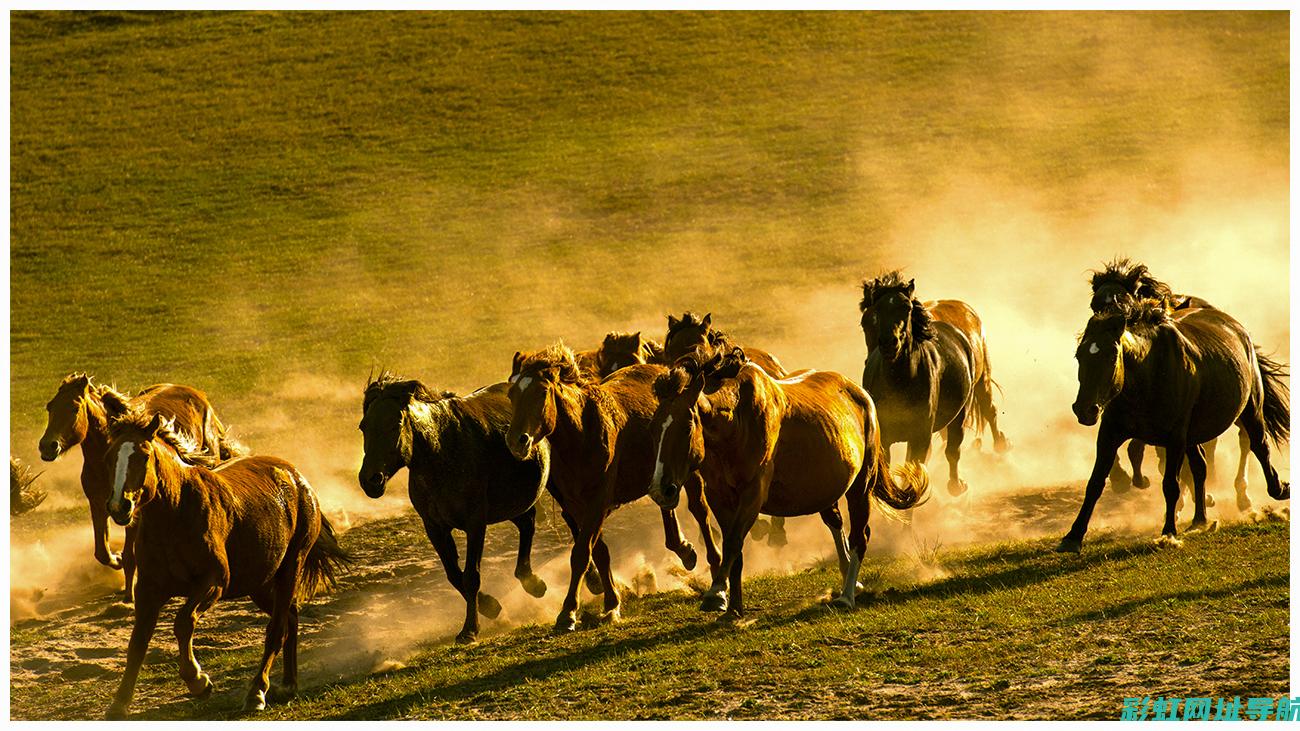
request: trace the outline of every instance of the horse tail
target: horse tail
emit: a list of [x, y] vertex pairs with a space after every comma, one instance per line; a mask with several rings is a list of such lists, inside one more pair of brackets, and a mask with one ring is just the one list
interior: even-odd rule
[[1256, 347], [1256, 355], [1259, 367], [1263, 389], [1263, 401], [1262, 408], [1265, 432], [1275, 445], [1289, 441], [1289, 388], [1287, 381], [1289, 374], [1285, 366], [1265, 356]]
[[320, 594], [329, 592], [337, 587], [337, 574], [352, 563], [352, 558], [339, 544], [332, 525], [322, 513], [320, 519], [320, 533], [308, 553], [297, 587], [297, 598], [304, 601]]
[[887, 462], [887, 454], [880, 440], [879, 429], [873, 404], [867, 414], [867, 427], [869, 434], [869, 445], [863, 467], [867, 472], [867, 482], [869, 493], [885, 515], [894, 520], [906, 521], [899, 512], [920, 506], [929, 500], [929, 477], [925, 464], [918, 462], [905, 462], [891, 470]]

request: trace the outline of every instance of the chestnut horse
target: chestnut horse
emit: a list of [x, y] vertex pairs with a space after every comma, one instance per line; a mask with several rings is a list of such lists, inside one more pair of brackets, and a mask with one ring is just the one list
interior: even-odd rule
[[879, 411], [880, 437], [887, 451], [894, 442], [907, 443], [907, 461], [924, 463], [928, 460], [933, 433], [946, 429], [945, 455], [949, 463], [948, 493], [960, 496], [968, 487], [960, 477], [958, 466], [968, 412], [975, 408], [993, 431], [997, 451], [1004, 451], [1009, 444], [997, 427], [987, 352], [978, 318], [969, 306], [959, 301], [946, 301], [943, 308], [952, 314], [940, 321], [927, 305], [914, 297], [914, 279], [904, 282], [895, 270], [863, 284], [864, 291], [873, 294], [870, 304], [864, 308], [864, 333], [873, 330], [878, 334], [864, 366], [863, 385], [872, 396]]
[[290, 696], [296, 691], [298, 603], [335, 584], [335, 572], [346, 560], [308, 482], [289, 462], [270, 456], [240, 457], [210, 469], [211, 456], [196, 452], [162, 415], [136, 408], [111, 422], [106, 466], [113, 477], [106, 509], [117, 524], [136, 526], [135, 547], [139, 573], [135, 593], [134, 624], [127, 653], [126, 666], [107, 717], [124, 718], [162, 606], [172, 597], [184, 597], [175, 621], [180, 676], [192, 696], [207, 697], [214, 687], [195, 659], [192, 644], [195, 623], [220, 599], [248, 597], [269, 616], [262, 659], [245, 700], [246, 711], [265, 708], [272, 662], [283, 647], [283, 692]]
[[[605, 619], [618, 619], [619, 599], [612, 580], [609, 551], [601, 534], [604, 521], [611, 511], [646, 494], [645, 476], [653, 465], [652, 440], [648, 428], [656, 404], [651, 388], [654, 378], [666, 370], [663, 366], [649, 364], [628, 366], [599, 382], [583, 379], [571, 350], [561, 344], [533, 354], [515, 353], [508, 395], [514, 411], [505, 441], [516, 458], [528, 459], [544, 440], [551, 445], [551, 474], [547, 485], [574, 537], [570, 583], [554, 628], [558, 631], [576, 630], [577, 584], [591, 561], [603, 582]], [[707, 560], [715, 575], [720, 556], [714, 547], [702, 490], [688, 491], [689, 506], [704, 536]], [[695, 564], [695, 551], [682, 539], [672, 509], [663, 509], [667, 547], [678, 555], [689, 570]]]
[[111, 485], [106, 463], [109, 419], [131, 408], [139, 408], [149, 413], [158, 413], [171, 420], [175, 429], [197, 444], [200, 451], [225, 459], [243, 450], [225, 436], [225, 429], [202, 391], [184, 385], [158, 384], [145, 388], [133, 397], [128, 397], [105, 385], [95, 384], [87, 374], [75, 373], [64, 378], [56, 393], [46, 406], [48, 414], [47, 427], [39, 442], [40, 456], [50, 463], [77, 445], [81, 445], [83, 460], [81, 484], [89, 505], [94, 539], [94, 557], [100, 563], [115, 569], [123, 568], [125, 577], [125, 601], [131, 601], [135, 564], [133, 554], [133, 528], [128, 528], [122, 555], [111, 552], [109, 547], [106, 505]]
[[[684, 356], [693, 354], [702, 360], [707, 360], [718, 353], [726, 353], [738, 346], [723, 332], [711, 326], [711, 312], [701, 317], [686, 311], [680, 319], [668, 314], [668, 327], [660, 362], [664, 365], [672, 365]], [[788, 544], [784, 516], [771, 516], [769, 525], [760, 519], [755, 523], [754, 538], [761, 538], [765, 536], [769, 545], [779, 547]], [[791, 375], [774, 355], [758, 348], [746, 347], [745, 351], [749, 358], [773, 378], [783, 378]], [[842, 523], [837, 506], [835, 519]]]
[[1164, 300], [1140, 300], [1135, 306], [1118, 305], [1090, 317], [1077, 350], [1079, 390], [1073, 409], [1081, 425], [1092, 426], [1100, 420], [1094, 465], [1078, 517], [1056, 550], [1079, 552], [1093, 509], [1101, 494], [1119, 446], [1127, 439], [1137, 439], [1167, 449], [1162, 488], [1167, 502], [1162, 537], [1176, 541], [1176, 504], [1180, 493], [1178, 473], [1186, 456], [1194, 481], [1195, 512], [1192, 527], [1199, 528], [1206, 524], [1204, 493], [1206, 467], [1202, 445], [1238, 422], [1248, 433], [1251, 449], [1265, 474], [1269, 496], [1277, 500], [1289, 499], [1289, 483], [1280, 480], [1270, 461], [1268, 440], [1276, 444], [1289, 439], [1289, 394], [1284, 367], [1259, 353], [1245, 329], [1227, 314], [1212, 308], [1188, 309], [1175, 318]]
[[[455, 641], [462, 643], [474, 642], [479, 631], [478, 614], [496, 618], [501, 610], [500, 602], [480, 590], [480, 566], [487, 525], [510, 520], [520, 532], [515, 575], [529, 594], [540, 597], [547, 591], [544, 581], [533, 572], [530, 560], [536, 513], [535, 504], [548, 478], [550, 449], [542, 443], [527, 460], [514, 460], [503, 440], [512, 413], [505, 382], [489, 386], [462, 398], [448, 392], [434, 393], [417, 380], [401, 380], [385, 371], [366, 385], [363, 398], [363, 417], [358, 427], [363, 434], [364, 454], [357, 480], [368, 497], [381, 498], [388, 480], [403, 468], [409, 469], [409, 499], [423, 522], [428, 539], [436, 551], [450, 582], [466, 600], [466, 620]], [[466, 557], [463, 572], [460, 566], [452, 529], [466, 532]]]
[[[835, 372], [809, 371], [785, 380], [774, 380], [738, 348], [702, 363], [697, 356], [688, 355], [654, 383], [660, 403], [651, 425], [657, 459], [647, 492], [661, 505], [672, 505], [686, 473], [698, 465], [704, 472], [706, 493], [723, 530], [723, 561], [700, 608], [709, 612], [725, 609], [727, 618], [743, 615], [742, 575], [743, 543], [758, 515], [789, 516], [820, 514], [832, 531], [844, 583], [833, 604], [846, 608], [854, 607], [859, 565], [868, 544], [870, 497], [880, 500], [896, 511], [922, 504], [928, 491], [927, 472], [911, 462], [898, 468], [898, 482], [891, 476], [880, 439], [873, 400], [862, 388]], [[846, 547], [836, 507], [841, 496], [847, 499], [850, 525]]]
[[[1175, 311], [1215, 307], [1201, 297], [1174, 293], [1170, 287], [1153, 276], [1144, 264], [1135, 263], [1126, 258], [1118, 258], [1105, 264], [1102, 270], [1093, 272], [1090, 282], [1092, 294], [1090, 306], [1094, 315], [1118, 307], [1132, 307], [1141, 299], [1162, 298], [1168, 300]], [[1118, 490], [1127, 483], [1144, 490], [1151, 482], [1141, 473], [1145, 444], [1140, 440], [1130, 440], [1127, 452], [1132, 470], [1131, 478], [1116, 461], [1109, 477]], [[1239, 455], [1237, 473], [1234, 482], [1238, 508], [1243, 512], [1250, 509], [1251, 503], [1246, 493], [1248, 485], [1246, 472], [1250, 445], [1249, 438], [1244, 428], [1238, 427]], [[1207, 464], [1207, 481], [1213, 481], [1216, 439], [1203, 445]], [[1213, 505], [1212, 499], [1207, 495], [1208, 504]]]

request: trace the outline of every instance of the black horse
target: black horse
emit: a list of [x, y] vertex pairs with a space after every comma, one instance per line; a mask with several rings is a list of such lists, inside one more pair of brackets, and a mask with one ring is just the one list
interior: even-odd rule
[[1186, 456], [1194, 481], [1195, 513], [1192, 524], [1195, 529], [1206, 525], [1204, 490], [1206, 467], [1202, 445], [1238, 422], [1244, 429], [1266, 478], [1269, 496], [1277, 500], [1289, 499], [1289, 483], [1281, 481], [1269, 460], [1269, 439], [1276, 445], [1289, 439], [1289, 393], [1285, 368], [1259, 353], [1245, 329], [1228, 315], [1211, 307], [1171, 311], [1166, 300], [1149, 299], [1131, 306], [1120, 304], [1090, 318], [1077, 350], [1080, 387], [1073, 409], [1081, 425], [1099, 424], [1095, 462], [1078, 517], [1056, 550], [1077, 553], [1119, 447], [1126, 439], [1137, 439], [1167, 449], [1162, 487], [1167, 502], [1162, 537], [1176, 542], [1176, 504], [1180, 493], [1177, 475]]
[[[1166, 299], [1175, 311], [1203, 308], [1215, 308], [1206, 300], [1197, 296], [1174, 293], [1170, 287], [1152, 275], [1146, 265], [1121, 257], [1105, 264], [1101, 270], [1093, 272], [1090, 282], [1092, 293], [1090, 307], [1095, 315], [1116, 307], [1132, 307], [1142, 299]], [[1133, 475], [1127, 475], [1117, 461], [1112, 468], [1110, 481], [1118, 490], [1130, 485], [1142, 489], [1149, 487], [1151, 481], [1142, 474], [1142, 467], [1145, 445], [1141, 440], [1130, 440], [1127, 451]], [[1246, 430], [1239, 428], [1239, 460], [1234, 484], [1238, 508], [1244, 512], [1252, 507], [1246, 491], [1248, 485], [1246, 473], [1250, 444]], [[1213, 482], [1215, 471], [1215, 450], [1217, 440], [1212, 440], [1203, 445], [1207, 463], [1207, 481]], [[1159, 469], [1164, 470], [1164, 450], [1158, 450], [1161, 463]], [[1191, 483], [1190, 474], [1184, 469], [1183, 482]], [[1212, 497], [1207, 495], [1208, 505], [1214, 505]]]
[[[489, 386], [462, 398], [448, 392], [435, 393], [416, 380], [401, 380], [385, 372], [365, 387], [361, 425], [364, 442], [364, 459], [357, 478], [364, 492], [373, 499], [383, 496], [387, 481], [402, 468], [409, 468], [409, 496], [442, 563], [449, 581], [466, 599], [466, 620], [456, 642], [472, 643], [478, 634], [478, 612], [493, 618], [502, 610], [498, 601], [480, 590], [480, 565], [487, 525], [508, 520], [519, 529], [519, 547], [515, 575], [529, 594], [540, 597], [547, 591], [544, 581], [533, 573], [530, 561], [535, 525], [535, 503], [546, 483], [549, 471], [549, 446], [542, 444], [525, 460], [513, 458], [503, 439], [510, 423], [511, 409], [505, 382]], [[465, 569], [460, 569], [452, 528], [467, 533]]]

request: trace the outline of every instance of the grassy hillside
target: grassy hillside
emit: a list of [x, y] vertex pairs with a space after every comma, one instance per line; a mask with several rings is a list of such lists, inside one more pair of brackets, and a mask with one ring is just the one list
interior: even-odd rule
[[302, 369], [354, 381], [375, 363], [393, 364], [461, 389], [499, 378], [512, 351], [566, 337], [583, 345], [608, 328], [648, 322], [657, 333], [667, 310], [715, 309], [739, 336], [781, 337], [783, 293], [802, 286], [841, 286], [850, 329], [855, 278], [890, 261], [888, 245], [908, 202], [943, 188], [958, 171], [1040, 192], [1052, 212], [1077, 217], [1119, 185], [1156, 208], [1180, 199], [1185, 151], [1203, 146], [1284, 169], [1288, 155], [1287, 19], [1285, 13], [1004, 13], [592, 14], [570, 13], [14, 13], [12, 22], [11, 427], [24, 455], [58, 377], [77, 368], [129, 385], [168, 380], [200, 384], [230, 410], [250, 406], [280, 373]]

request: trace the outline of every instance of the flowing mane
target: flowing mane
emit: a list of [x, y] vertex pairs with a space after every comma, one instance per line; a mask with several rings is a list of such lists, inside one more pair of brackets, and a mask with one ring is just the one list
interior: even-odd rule
[[[173, 447], [181, 460], [192, 466], [213, 467], [220, 463], [219, 458], [199, 448], [188, 436], [174, 429], [172, 419], [160, 417], [161, 426], [154, 437]], [[147, 430], [152, 420], [156, 415], [139, 408], [133, 407], [111, 419], [109, 430], [110, 440], [115, 439], [127, 429]]]
[[863, 296], [859, 305], [860, 311], [864, 311], [875, 304], [876, 300], [884, 293], [891, 290], [904, 290], [909, 282], [903, 280], [901, 270], [891, 270], [871, 280], [864, 280], [862, 284]]
[[520, 374], [526, 370], [537, 371], [551, 369], [555, 371], [560, 382], [575, 385], [580, 385], [587, 382], [578, 365], [573, 351], [562, 343], [557, 343], [545, 349], [525, 356], [519, 366]]
[[911, 303], [911, 328], [913, 341], [918, 343], [934, 339], [936, 335], [933, 316], [920, 300], [908, 292], [913, 284], [911, 280], [904, 281], [899, 270], [893, 270], [871, 280], [863, 281], [862, 286], [864, 295], [859, 310], [864, 311], [875, 304], [880, 298], [895, 292], [907, 295]]
[[1117, 258], [1103, 266], [1102, 270], [1093, 272], [1090, 282], [1094, 296], [1102, 286], [1111, 285], [1118, 286], [1136, 298], [1166, 298], [1172, 300], [1175, 296], [1168, 286], [1151, 275], [1146, 265], [1134, 262], [1127, 258]]
[[416, 379], [406, 379], [384, 368], [377, 376], [369, 380], [364, 390], [363, 403], [363, 411], [367, 409], [374, 400], [382, 396], [395, 395], [419, 400], [430, 404], [446, 398], [453, 398], [457, 396], [453, 391], [435, 391]]
[[1172, 321], [1170, 302], [1163, 298], [1145, 298], [1130, 307], [1122, 311], [1125, 321], [1125, 326], [1137, 335], [1150, 336], [1162, 326]]

